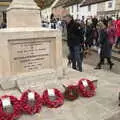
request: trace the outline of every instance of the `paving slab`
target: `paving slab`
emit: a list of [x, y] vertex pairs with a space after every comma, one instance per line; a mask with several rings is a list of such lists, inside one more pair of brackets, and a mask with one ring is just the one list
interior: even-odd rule
[[[87, 65], [85, 65], [85, 71], [81, 73], [82, 72], [75, 71], [70, 68], [67, 68], [66, 72], [64, 75], [63, 79], [54, 79], [51, 84], [51, 81], [47, 80], [43, 84], [39, 82], [34, 83], [32, 81], [35, 79], [36, 79], [39, 81], [39, 77], [33, 75], [33, 77], [31, 78], [24, 77], [23, 81], [26, 79], [28, 79], [27, 83], [25, 80], [23, 87], [25, 91], [26, 88], [29, 87], [29, 84], [34, 87], [34, 86], [38, 85], [38, 88], [35, 88], [35, 89], [38, 93], [42, 94], [43, 90], [47, 89], [45, 88], [50, 88], [55, 87], [61, 90], [62, 91], [64, 91], [64, 88], [62, 87], [63, 83], [67, 85], [72, 84], [77, 84], [80, 78], [85, 77], [92, 80], [93, 79], [98, 79], [98, 86], [96, 92], [96, 96], [95, 96], [91, 98], [86, 98], [80, 97], [76, 100], [72, 102], [66, 101], [66, 99], [64, 105], [59, 108], [55, 109], [51, 109], [43, 106], [41, 112], [38, 114], [32, 116], [28, 115], [24, 115], [19, 119], [22, 120], [69, 120], [120, 120], [117, 118], [120, 118], [119, 113], [120, 115], [120, 109], [118, 106], [118, 94], [120, 90], [119, 84], [120, 82], [120, 75], [118, 75], [109, 71], [102, 71], [104, 70], [97, 71], [93, 70], [93, 69], [91, 66]], [[4, 95], [5, 94], [9, 94], [17, 96], [19, 98], [21, 95], [20, 91], [17, 89], [12, 89], [6, 90], [0, 89], [0, 96]], [[31, 80], [32, 83], [29, 83]], [[21, 79], [20, 77], [19, 80]]]

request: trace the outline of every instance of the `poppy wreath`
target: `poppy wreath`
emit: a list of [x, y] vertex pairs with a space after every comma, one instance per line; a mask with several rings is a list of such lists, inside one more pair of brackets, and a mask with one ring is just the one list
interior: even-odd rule
[[63, 84], [63, 86], [65, 89], [64, 95], [65, 99], [70, 100], [68, 101], [73, 101], [77, 99], [79, 97], [79, 93], [78, 86], [74, 85], [70, 85], [67, 87], [66, 88]]
[[[30, 90], [25, 91], [22, 95], [20, 100], [21, 102], [22, 110], [23, 112], [31, 115], [37, 113], [39, 113], [41, 109], [42, 105], [42, 99], [38, 93], [34, 91]], [[33, 92], [35, 95], [35, 102], [33, 106], [30, 105], [28, 101], [28, 94], [29, 92]]]
[[[90, 97], [94, 96], [96, 92], [96, 88], [93, 82], [85, 78], [84, 78], [80, 80], [78, 84], [78, 87], [80, 96], [86, 97]], [[86, 80], [88, 85], [86, 88], [83, 84], [83, 81], [85, 81]]]
[[[7, 96], [2, 96], [0, 100], [0, 120], [14, 120], [20, 117], [21, 113], [21, 106], [20, 102], [16, 97], [12, 96], [9, 96], [5, 95]], [[6, 99], [4, 98], [9, 98], [11, 102], [13, 108], [13, 112], [12, 113], [8, 113], [3, 110], [2, 101], [2, 99]]]
[[48, 94], [48, 90], [45, 90], [43, 93], [43, 97], [44, 105], [45, 105], [49, 108], [57, 108], [63, 105], [64, 103], [64, 97], [62, 93], [58, 90], [56, 89], [52, 89], [54, 90], [56, 99], [53, 101], [51, 101]]

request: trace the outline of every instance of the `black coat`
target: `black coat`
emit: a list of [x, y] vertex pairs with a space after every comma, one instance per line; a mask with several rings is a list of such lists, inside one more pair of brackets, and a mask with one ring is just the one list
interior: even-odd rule
[[93, 43], [93, 29], [92, 25], [88, 25], [87, 27], [86, 25], [86, 30], [85, 34], [86, 38], [86, 43], [90, 45], [94, 44]]
[[71, 47], [75, 46], [80, 45], [81, 42], [82, 44], [83, 40], [83, 32], [80, 27], [80, 25], [73, 20], [71, 20], [71, 21], [67, 26], [67, 32], [68, 42], [68, 46]]
[[111, 56], [112, 50], [112, 46], [109, 41], [108, 39], [108, 35], [106, 30], [104, 28], [102, 31], [101, 29], [100, 35], [100, 39], [101, 51], [100, 56], [104, 58], [110, 58]]

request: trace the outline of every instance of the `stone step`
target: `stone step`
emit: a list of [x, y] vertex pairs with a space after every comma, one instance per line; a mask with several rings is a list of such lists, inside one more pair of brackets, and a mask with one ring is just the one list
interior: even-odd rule
[[[97, 79], [98, 81], [98, 87], [96, 91], [96, 96], [95, 96], [91, 98], [86, 98], [80, 97], [76, 100], [72, 102], [66, 101], [65, 99], [65, 102], [63, 106], [57, 109], [51, 109], [44, 107], [42, 109], [40, 113], [32, 116], [27, 115], [29, 116], [24, 115], [19, 119], [22, 120], [41, 120], [39, 119], [46, 120], [120, 120], [118, 119], [119, 117], [120, 109], [118, 106], [119, 102], [118, 101], [118, 94], [120, 89], [119, 84], [120, 86], [120, 75], [113, 73], [109, 71], [101, 70], [94, 70], [92, 66], [88, 65], [84, 65], [84, 72], [79, 72], [65, 66], [67, 61], [65, 58], [64, 63], [64, 76], [63, 78], [58, 80], [60, 82], [51, 83], [50, 81], [46, 82], [46, 87], [44, 86], [46, 88], [52, 87], [56, 87], [62, 89], [59, 87], [63, 84], [69, 85], [70, 84], [77, 84], [77, 83], [80, 79], [81, 78], [87, 78], [91, 80]], [[16, 89], [17, 90], [9, 90], [9, 93], [10, 93], [16, 96], [19, 92], [19, 94], [18, 98], [20, 96], [20, 92]], [[0, 93], [2, 93], [1, 95], [8, 92], [8, 91], [4, 92], [5, 91], [1, 90]], [[64, 90], [63, 87], [62, 90]], [[56, 85], [57, 83], [57, 87]]]

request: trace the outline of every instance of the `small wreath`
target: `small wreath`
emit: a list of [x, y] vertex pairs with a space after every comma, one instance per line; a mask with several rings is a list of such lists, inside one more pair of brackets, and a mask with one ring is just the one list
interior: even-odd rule
[[72, 101], [76, 100], [79, 96], [79, 93], [78, 86], [74, 85], [70, 85], [67, 87], [66, 88], [63, 84], [63, 86], [65, 89], [64, 95], [65, 99]]
[[[2, 96], [0, 100], [0, 120], [14, 120], [20, 117], [21, 113], [21, 107], [20, 102], [16, 97], [12, 96], [9, 96], [5, 95], [7, 96]], [[6, 112], [3, 110], [2, 99], [7, 99], [5, 98], [9, 98], [12, 106], [12, 110], [13, 109], [11, 113]]]
[[[84, 78], [80, 80], [78, 84], [79, 92], [80, 96], [87, 97], [91, 97], [95, 95], [96, 91], [95, 84], [94, 86], [93, 82], [85, 78]], [[83, 83], [84, 81], [87, 82], [87, 86], [86, 87]]]
[[62, 93], [58, 90], [57, 89], [53, 89], [55, 93], [55, 98], [56, 96], [55, 100], [51, 101], [48, 94], [48, 90], [45, 90], [43, 93], [43, 97], [44, 105], [45, 105], [49, 108], [57, 108], [63, 105], [64, 103], [64, 97]]
[[[22, 95], [21, 98], [20, 102], [21, 100], [22, 110], [23, 112], [28, 114], [32, 114], [39, 113], [41, 109], [42, 105], [42, 99], [38, 93], [34, 91], [30, 90], [25, 91]], [[35, 96], [34, 104], [33, 105], [29, 104], [28, 95], [30, 92], [33, 92]]]

